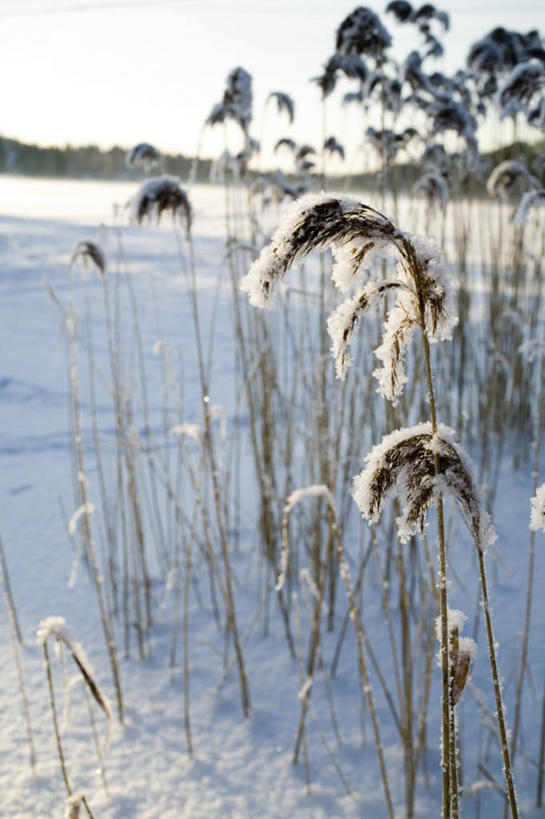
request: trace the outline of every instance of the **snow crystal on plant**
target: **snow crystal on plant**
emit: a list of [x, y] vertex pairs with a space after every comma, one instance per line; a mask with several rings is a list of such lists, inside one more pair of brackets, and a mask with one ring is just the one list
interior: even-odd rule
[[476, 657], [477, 653], [477, 644], [473, 638], [467, 637], [459, 637], [459, 655], [467, 655], [470, 659], [472, 663]]
[[275, 587], [277, 592], [281, 590], [285, 581], [289, 558], [289, 539], [287, 530], [290, 512], [295, 505], [308, 498], [318, 498], [322, 497], [327, 499], [328, 503], [333, 503], [333, 498], [331, 493], [327, 486], [323, 484], [314, 484], [293, 491], [287, 498], [284, 508], [283, 538], [282, 538], [281, 561], [280, 570]]
[[198, 424], [190, 423], [184, 423], [179, 425], [175, 426], [170, 429], [170, 434], [178, 436], [187, 436], [193, 439], [198, 443], [200, 442], [201, 430], [200, 426]]
[[545, 188], [537, 190], [526, 192], [522, 197], [512, 222], [516, 224], [526, 224], [530, 209], [535, 206], [545, 206]]
[[545, 530], [545, 483], [537, 488], [535, 496], [531, 500], [530, 528], [532, 531]]
[[[467, 620], [467, 616], [460, 610], [448, 608], [447, 612], [448, 632], [450, 633], [454, 628], [458, 628], [458, 631], [461, 632], [465, 623]], [[437, 616], [435, 620], [435, 629], [437, 640], [441, 643], [441, 617]]]
[[316, 484], [295, 490], [288, 496], [285, 506], [285, 512], [290, 512], [294, 505], [308, 498], [324, 497], [331, 501], [332, 499], [331, 492], [325, 484]]
[[351, 357], [348, 351], [351, 343], [354, 329], [358, 318], [361, 313], [371, 308], [376, 304], [379, 295], [377, 287], [370, 282], [356, 297], [345, 300], [329, 317], [327, 323], [328, 332], [332, 342], [331, 350], [336, 363], [335, 368], [337, 378], [344, 381], [351, 361]]
[[89, 515], [95, 512], [96, 507], [92, 503], [88, 502], [81, 505], [73, 514], [68, 524], [68, 531], [71, 535], [75, 534], [77, 526], [79, 519], [85, 515]]
[[[487, 514], [482, 508], [479, 500], [471, 463], [463, 448], [454, 442], [454, 431], [443, 425], [439, 426], [437, 433], [433, 436], [430, 422], [413, 427], [397, 430], [384, 438], [367, 456], [365, 469], [353, 480], [353, 496], [364, 518], [373, 524], [378, 521], [387, 500], [392, 494], [398, 497], [401, 505], [402, 513], [397, 520], [399, 538], [403, 542], [425, 525], [425, 516], [429, 508], [437, 504], [439, 497], [446, 494], [455, 500], [478, 548], [483, 550], [497, 538]], [[442, 463], [442, 471], [436, 476], [432, 456], [438, 454]]]
[[374, 370], [373, 375], [378, 381], [379, 385], [377, 391], [396, 406], [408, 380], [405, 370], [405, 357], [415, 329], [414, 302], [414, 296], [407, 291], [399, 293], [394, 306], [389, 312], [385, 325], [385, 332], [381, 345], [373, 351], [375, 355], [384, 365]]

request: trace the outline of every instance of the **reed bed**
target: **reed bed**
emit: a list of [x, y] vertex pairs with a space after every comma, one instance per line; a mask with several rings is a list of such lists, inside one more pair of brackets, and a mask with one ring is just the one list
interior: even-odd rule
[[[349, 723], [360, 722], [362, 761], [383, 788], [377, 815], [415, 817], [425, 802], [444, 817], [519, 814], [519, 802], [542, 804], [544, 740], [529, 717], [539, 659], [531, 655], [537, 523], [526, 539], [524, 518], [518, 548], [528, 573], [521, 609], [495, 623], [490, 597], [507, 569], [492, 527], [502, 469], [531, 472], [534, 497], [539, 491], [543, 417], [543, 255], [545, 227], [539, 175], [514, 158], [488, 170], [477, 148], [477, 119], [492, 104], [529, 126], [543, 81], [534, 35], [492, 32], [471, 49], [468, 76], [431, 73], [449, 17], [434, 7], [391, 2], [386, 11], [401, 25], [413, 26], [421, 48], [408, 56], [400, 75], [388, 54], [392, 38], [374, 11], [360, 7], [338, 26], [334, 51], [316, 82], [323, 106], [341, 78], [355, 87], [345, 104], [371, 103], [361, 114], [378, 161], [376, 190], [330, 194], [327, 169], [345, 156], [342, 144], [324, 130], [322, 146], [298, 145], [288, 136], [276, 140], [276, 151], [292, 153], [293, 174], [263, 173], [263, 152], [274, 101], [280, 118], [294, 119], [294, 102], [282, 91], [269, 94], [259, 145], [253, 137], [251, 77], [242, 67], [233, 70], [203, 129], [223, 126], [226, 151], [213, 169], [224, 199], [225, 233], [212, 287], [200, 284], [199, 215], [193, 212], [192, 188], [165, 174], [145, 180], [132, 200], [132, 219], [142, 232], [160, 230], [176, 269], [181, 316], [191, 329], [191, 344], [164, 335], [152, 258], [148, 277], [133, 274], [127, 243], [128, 227], [121, 215], [103, 243], [82, 239], [73, 251], [64, 292], [47, 285], [64, 326], [72, 483], [67, 528], [74, 549], [73, 581], [86, 571], [93, 584], [102, 628], [119, 722], [126, 712], [122, 661], [158, 662], [180, 690], [181, 751], [193, 762], [205, 753], [194, 725], [195, 668], [203, 620], [216, 634], [207, 663], [217, 666], [217, 689], [239, 699], [242, 718], [254, 721], [252, 679], [258, 645], [273, 639], [298, 683], [290, 707], [294, 732], [284, 740], [294, 767], [303, 761], [306, 792], [312, 800], [314, 754], [321, 743], [354, 812], [365, 810], [366, 796], [342, 747]], [[70, 816], [88, 801], [72, 791], [60, 733], [48, 645], [51, 634], [67, 645], [94, 699], [110, 718], [107, 704], [61, 623], [53, 619], [41, 632], [54, 727]], [[148, 174], [162, 163], [157, 148], [142, 142], [128, 154], [127, 164]], [[400, 189], [400, 158], [406, 163], [418, 154], [418, 172], [411, 193]], [[504, 667], [495, 642], [514, 641], [515, 672]], [[16, 611], [2, 563], [14, 648], [18, 649]], [[359, 713], [344, 713], [343, 690], [356, 691]], [[515, 788], [518, 773], [535, 788], [536, 798]], [[92, 723], [104, 788], [106, 758]], [[488, 179], [489, 199], [472, 195]], [[414, 106], [416, 128], [403, 124]], [[483, 689], [487, 661], [492, 681]]]

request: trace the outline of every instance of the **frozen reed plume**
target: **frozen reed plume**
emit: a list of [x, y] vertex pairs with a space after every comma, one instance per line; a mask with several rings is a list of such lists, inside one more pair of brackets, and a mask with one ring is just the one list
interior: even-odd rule
[[487, 191], [492, 198], [508, 198], [521, 186], [525, 188], [529, 187], [540, 188], [540, 182], [531, 176], [525, 166], [520, 162], [516, 160], [506, 160], [497, 165], [493, 170], [488, 179], [487, 184]]
[[73, 250], [70, 262], [71, 268], [80, 258], [85, 268], [91, 263], [95, 266], [102, 278], [106, 275], [106, 260], [103, 250], [94, 242], [82, 240], [77, 243]]
[[532, 106], [540, 102], [545, 86], [545, 68], [542, 63], [536, 60], [532, 60], [518, 65], [513, 69], [498, 90], [496, 101], [501, 117], [513, 116], [522, 111], [528, 114], [532, 110]]
[[189, 235], [192, 217], [191, 205], [187, 196], [180, 184], [180, 179], [169, 175], [164, 175], [150, 179], [142, 184], [132, 203], [134, 217], [139, 225], [144, 219], [160, 221], [162, 214], [167, 211], [171, 211], [173, 219], [178, 218], [185, 227], [187, 235]]
[[[366, 457], [366, 467], [353, 481], [353, 496], [363, 516], [370, 524], [378, 522], [387, 500], [392, 495], [399, 499], [402, 511], [397, 520], [398, 533], [401, 540], [406, 541], [419, 530], [424, 530], [428, 509], [435, 505], [441, 496], [449, 495], [454, 499], [468, 527], [478, 549], [482, 550], [495, 541], [496, 535], [487, 514], [482, 508], [468, 455], [459, 444], [455, 443], [453, 430], [440, 423], [434, 436], [430, 422], [411, 427], [400, 429], [386, 436]], [[439, 472], [435, 471], [434, 456], [438, 456]]]
[[448, 201], [448, 188], [444, 176], [440, 173], [434, 171], [430, 171], [422, 175], [414, 184], [412, 190], [414, 194], [425, 197], [429, 206], [438, 205], [443, 211]]
[[71, 632], [63, 617], [52, 616], [41, 621], [37, 635], [37, 642], [44, 647], [48, 639], [52, 636], [64, 643], [81, 673], [92, 695], [106, 716], [110, 719], [111, 713], [107, 699], [96, 682], [92, 671], [82, 646], [74, 640]]
[[267, 101], [272, 100], [276, 100], [278, 111], [279, 113], [286, 112], [291, 125], [293, 123], [295, 114], [295, 108], [293, 100], [287, 93], [275, 91], [269, 94]]
[[156, 166], [160, 165], [161, 161], [161, 154], [154, 146], [148, 143], [139, 143], [127, 152], [125, 163], [127, 167], [142, 170], [147, 172]]
[[537, 190], [526, 192], [522, 197], [515, 214], [513, 220], [515, 224], [526, 224], [529, 212], [534, 207], [545, 205], [545, 189], [542, 188]]
[[214, 106], [205, 124], [212, 126], [222, 123], [227, 119], [231, 119], [239, 125], [245, 134], [247, 135], [252, 116], [252, 76], [240, 66], [230, 72], [226, 81], [226, 86], [222, 100]]
[[354, 297], [341, 304], [328, 320], [328, 329], [332, 340], [338, 378], [344, 378], [350, 361], [348, 350], [357, 319], [390, 290], [396, 290], [396, 301], [388, 316], [382, 345], [374, 352], [384, 365], [375, 372], [381, 393], [396, 404], [407, 380], [404, 369], [405, 354], [415, 328], [424, 322], [429, 341], [449, 338], [456, 320], [450, 308], [450, 285], [446, 272], [439, 261], [437, 248], [429, 240], [403, 233], [383, 214], [356, 200], [346, 198], [342, 199], [323, 193], [306, 195], [293, 204], [282, 223], [241, 282], [241, 288], [248, 293], [252, 304], [263, 307], [269, 303], [275, 288], [290, 266], [314, 249], [332, 247], [335, 259], [331, 277], [338, 288], [344, 291], [352, 284], [370, 250], [395, 250], [399, 261], [397, 279], [391, 282], [370, 282]]
[[325, 140], [324, 145], [324, 150], [329, 152], [332, 155], [337, 153], [342, 161], [345, 157], [345, 152], [343, 146], [338, 142], [333, 135]]
[[384, 51], [392, 44], [392, 38], [381, 22], [377, 14], [369, 8], [359, 6], [343, 20], [336, 33], [336, 51], [342, 55], [357, 55], [366, 54], [379, 61], [384, 58]]
[[282, 530], [281, 566], [276, 585], [276, 591], [281, 591], [284, 584], [288, 567], [289, 557], [289, 545], [288, 528], [291, 511], [295, 505], [308, 498], [325, 498], [329, 503], [333, 503], [333, 499], [330, 491], [327, 486], [320, 484], [315, 484], [299, 489], [293, 491], [287, 498], [284, 508]]

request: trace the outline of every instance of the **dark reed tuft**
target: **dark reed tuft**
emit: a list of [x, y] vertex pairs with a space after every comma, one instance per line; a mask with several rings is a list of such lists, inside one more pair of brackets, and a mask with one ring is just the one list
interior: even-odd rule
[[293, 100], [287, 93], [275, 91], [270, 93], [267, 99], [268, 100], [274, 99], [277, 104], [278, 112], [286, 111], [290, 124], [293, 123], [295, 114], [295, 108]]
[[97, 269], [101, 277], [104, 277], [106, 273], [106, 261], [105, 256], [101, 248], [95, 243], [90, 241], [82, 240], [77, 243], [73, 251], [70, 262], [71, 267], [79, 257], [86, 264], [91, 261]]
[[337, 52], [344, 55], [368, 55], [380, 63], [384, 58], [386, 49], [391, 46], [392, 40], [390, 35], [381, 22], [377, 14], [369, 8], [360, 6], [346, 17], [337, 30], [335, 47]]
[[187, 195], [181, 186], [178, 178], [166, 175], [148, 180], [143, 184], [137, 193], [133, 201], [134, 216], [139, 225], [146, 219], [152, 220], [155, 216], [159, 222], [163, 213], [170, 211], [173, 219], [178, 218], [185, 226], [188, 236], [191, 228], [192, 213], [190, 204]]
[[148, 143], [139, 143], [126, 153], [125, 162], [126, 166], [148, 171], [155, 166], [159, 165], [161, 161], [161, 154], [155, 147]]

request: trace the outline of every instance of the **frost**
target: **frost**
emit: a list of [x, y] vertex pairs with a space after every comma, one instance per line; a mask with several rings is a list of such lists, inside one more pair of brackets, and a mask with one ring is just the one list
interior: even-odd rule
[[526, 224], [530, 209], [537, 206], [545, 206], [545, 189], [541, 188], [540, 189], [526, 192], [522, 197], [515, 214], [513, 220], [515, 224]]
[[183, 424], [175, 426], [170, 429], [170, 434], [178, 436], [187, 436], [199, 443], [201, 438], [202, 433], [201, 428], [198, 424], [192, 423], [183, 423]]
[[531, 500], [530, 527], [532, 531], [545, 530], [545, 483], [538, 487], [535, 495]]
[[79, 507], [73, 514], [68, 524], [68, 531], [70, 535], [75, 534], [77, 528], [77, 524], [80, 518], [85, 515], [89, 515], [95, 512], [96, 508], [93, 503], [87, 502]]
[[[455, 500], [478, 548], [483, 550], [497, 538], [486, 511], [482, 508], [478, 495], [471, 462], [462, 447], [454, 441], [454, 431], [440, 424], [437, 433], [433, 436], [431, 423], [423, 423], [416, 426], [397, 430], [387, 436], [367, 455], [365, 469], [353, 480], [353, 496], [364, 518], [372, 524], [378, 521], [388, 498], [393, 495], [399, 499], [403, 512], [397, 520], [399, 537], [403, 542], [425, 526], [427, 512], [430, 507], [436, 505], [440, 496], [447, 495]], [[440, 456], [441, 472], [436, 476], [434, 455]]]

